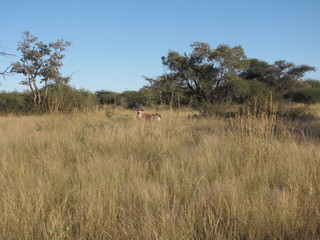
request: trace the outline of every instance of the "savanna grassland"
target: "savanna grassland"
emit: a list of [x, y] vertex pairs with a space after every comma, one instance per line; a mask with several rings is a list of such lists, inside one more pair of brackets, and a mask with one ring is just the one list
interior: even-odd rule
[[[103, 110], [65, 115], [52, 114], [39, 116], [0, 116], [0, 239], [320, 239], [320, 158], [319, 135], [311, 133], [319, 132], [320, 121], [316, 119], [309, 123], [285, 121], [271, 112], [256, 114], [245, 112], [230, 119], [217, 118], [189, 119], [189, 111], [160, 111], [163, 119], [160, 123], [141, 122], [137, 119], [136, 112], [111, 107]], [[312, 114], [319, 115], [319, 106], [312, 106]]]

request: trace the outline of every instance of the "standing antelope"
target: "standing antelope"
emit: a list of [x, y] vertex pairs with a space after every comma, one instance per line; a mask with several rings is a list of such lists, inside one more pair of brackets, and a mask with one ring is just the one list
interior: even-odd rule
[[161, 115], [157, 113], [153, 114], [146, 113], [142, 110], [140, 110], [137, 112], [140, 119], [146, 121], [161, 121]]

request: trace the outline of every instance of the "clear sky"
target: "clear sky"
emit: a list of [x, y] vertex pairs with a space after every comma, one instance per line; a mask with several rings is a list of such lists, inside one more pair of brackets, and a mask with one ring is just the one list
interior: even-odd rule
[[[119, 92], [130, 90], [138, 90], [147, 83], [142, 76], [155, 77], [163, 74], [166, 70], [161, 63], [161, 57], [166, 56], [169, 50], [174, 50], [182, 53], [191, 51], [190, 45], [195, 41], [201, 41], [209, 43], [213, 49], [222, 43], [232, 46], [239, 45], [243, 47], [248, 58], [256, 58], [272, 63], [278, 60], [286, 60], [297, 65], [306, 64], [317, 68], [317, 71], [306, 76], [319, 80], [320, 76], [320, 0], [186, 0], [53, 0], [2, 0], [1, 4], [0, 25], [1, 34], [0, 43], [0, 51], [15, 54], [17, 57], [0, 57], [0, 72], [10, 63], [19, 60], [20, 54], [16, 50], [18, 42], [22, 40], [23, 32], [28, 30], [46, 44], [62, 38], [73, 43], [68, 50], [64, 62], [63, 73], [67, 75], [74, 73], [71, 85], [77, 88], [83, 88], [91, 91], [108, 90]], [[0, 80], [0, 91], [25, 90], [27, 86], [18, 86], [23, 76], [19, 75]]]

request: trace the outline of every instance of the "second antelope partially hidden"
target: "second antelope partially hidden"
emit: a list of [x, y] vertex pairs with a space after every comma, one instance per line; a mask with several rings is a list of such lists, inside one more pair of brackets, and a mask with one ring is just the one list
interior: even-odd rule
[[147, 113], [142, 110], [140, 110], [137, 112], [139, 117], [141, 120], [150, 121], [161, 121], [161, 115], [157, 113], [151, 114]]

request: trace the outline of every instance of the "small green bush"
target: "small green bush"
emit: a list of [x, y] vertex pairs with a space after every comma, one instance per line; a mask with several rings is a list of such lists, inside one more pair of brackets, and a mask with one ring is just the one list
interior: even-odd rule
[[225, 89], [224, 93], [224, 97], [230, 99], [235, 103], [237, 103], [242, 104], [247, 102], [251, 102], [257, 98], [263, 100], [270, 97], [270, 93], [272, 92], [272, 89], [265, 83], [259, 81], [251, 80], [244, 80], [240, 78], [234, 78], [229, 81], [224, 88]]
[[264, 99], [269, 98], [272, 91], [272, 89], [265, 83], [258, 81], [248, 81], [249, 87], [249, 98], [252, 99], [257, 98]]
[[84, 111], [92, 109], [96, 106], [97, 100], [95, 95], [89, 91], [83, 90], [84, 89], [79, 90], [64, 84], [57, 84], [50, 86], [48, 97], [46, 101], [46, 110], [50, 112], [71, 112], [75, 110]]
[[111, 105], [117, 105], [119, 100], [119, 96], [120, 94], [115, 92], [109, 91], [97, 91], [95, 94], [97, 98], [98, 103], [103, 105], [107, 104]]
[[121, 94], [121, 105], [126, 108], [132, 109], [136, 109], [142, 106], [147, 106], [148, 100], [146, 96], [143, 93], [135, 91], [126, 91]]
[[299, 89], [292, 92], [286, 95], [285, 98], [289, 99], [294, 102], [301, 103], [305, 103], [309, 104], [314, 103], [319, 103], [320, 101], [320, 89], [318, 88], [302, 88], [304, 89]]
[[226, 88], [226, 92], [225, 96], [232, 99], [232, 101], [238, 103], [242, 103], [246, 101], [248, 99], [250, 91], [250, 87], [249, 82], [240, 78], [234, 78], [229, 81], [228, 82], [225, 87]]
[[0, 95], [0, 113], [4, 114], [11, 113], [21, 113], [28, 112], [32, 108], [32, 104], [30, 104], [31, 94], [28, 92], [18, 93], [20, 92], [1, 92]]

